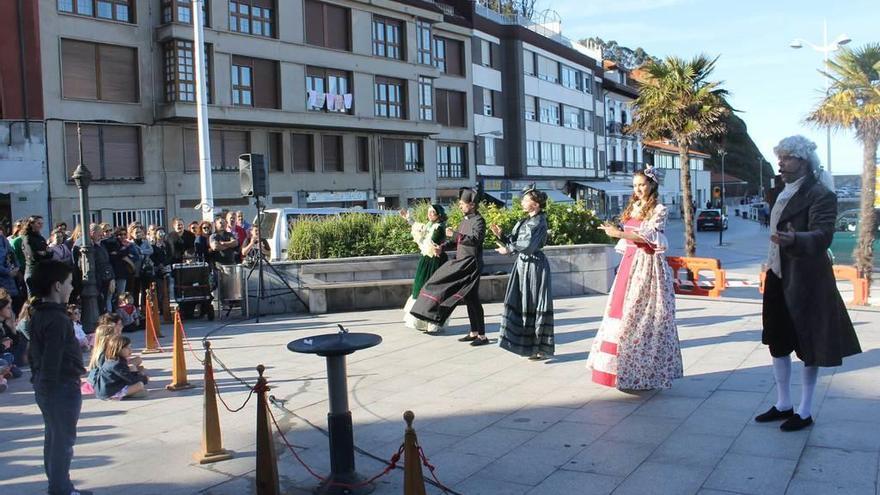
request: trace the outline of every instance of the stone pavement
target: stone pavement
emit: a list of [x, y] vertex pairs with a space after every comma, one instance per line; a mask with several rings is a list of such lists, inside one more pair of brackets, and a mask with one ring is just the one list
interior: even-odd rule
[[[557, 356], [546, 362], [531, 362], [492, 346], [472, 348], [455, 340], [467, 330], [465, 310], [456, 310], [451, 328], [441, 336], [428, 336], [402, 327], [399, 310], [272, 318], [259, 323], [238, 321], [218, 330], [210, 337], [217, 354], [236, 374], [253, 384], [256, 364], [265, 363], [273, 395], [284, 400], [286, 409], [272, 408], [278, 421], [304, 461], [323, 474], [329, 470], [326, 436], [308, 424], [326, 425], [327, 400], [323, 358], [287, 352], [286, 343], [296, 338], [335, 331], [335, 324], [383, 335], [383, 344], [349, 356], [349, 383], [357, 446], [378, 458], [388, 459], [402, 442], [404, 409], [415, 411], [418, 436], [440, 479], [461, 494], [804, 494], [878, 494], [880, 438], [880, 311], [851, 311], [865, 352], [847, 360], [842, 368], [821, 370], [812, 429], [783, 434], [775, 424], [759, 425], [750, 420], [775, 400], [768, 352], [760, 343], [760, 303], [753, 300], [679, 298], [677, 317], [687, 375], [669, 391], [629, 394], [592, 385], [584, 369], [586, 353], [598, 327], [605, 295], [556, 300]], [[193, 463], [192, 454], [199, 449], [202, 412], [201, 388], [177, 393], [163, 391], [169, 379], [169, 353], [144, 356], [152, 377], [149, 399], [120, 402], [84, 401], [72, 474], [78, 486], [103, 494], [254, 494], [255, 400], [238, 413], [220, 412], [224, 447], [236, 451], [235, 459], [204, 466]], [[0, 494], [25, 495], [44, 493], [45, 485], [41, 462], [42, 425], [28, 382], [18, 379], [0, 399]], [[286, 494], [307, 493], [316, 481], [276, 442], [282, 487]], [[247, 390], [218, 367], [216, 374], [223, 397], [235, 409], [246, 399]], [[402, 494], [403, 471], [397, 470], [379, 481], [375, 494]], [[358, 471], [368, 476], [384, 467], [370, 457], [358, 455]], [[497, 337], [499, 303], [486, 305], [490, 336]], [[194, 340], [219, 325], [188, 321], [187, 330]], [[198, 362], [188, 353], [191, 380], [201, 384]], [[794, 366], [794, 395], [797, 400], [800, 364]]]

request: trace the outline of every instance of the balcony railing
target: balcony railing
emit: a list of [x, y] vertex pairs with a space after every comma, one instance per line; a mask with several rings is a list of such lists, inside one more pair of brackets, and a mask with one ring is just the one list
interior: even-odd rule
[[475, 8], [476, 14], [488, 19], [499, 24], [512, 25], [519, 25], [569, 48], [576, 50], [596, 60], [601, 60], [601, 48], [596, 45], [585, 46], [564, 36], [559, 32], [549, 28], [530, 19], [516, 13], [512, 14], [502, 14], [491, 9], [482, 4], [476, 3]]
[[636, 168], [636, 164], [632, 162], [616, 160], [613, 160], [608, 162], [608, 173], [624, 173], [626, 174], [634, 172]]

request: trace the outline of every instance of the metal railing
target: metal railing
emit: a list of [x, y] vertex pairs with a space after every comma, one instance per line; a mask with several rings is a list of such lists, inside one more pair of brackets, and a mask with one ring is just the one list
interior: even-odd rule
[[152, 209], [118, 210], [113, 211], [112, 216], [112, 222], [114, 227], [126, 227], [132, 222], [136, 221], [146, 226], [152, 224], [165, 226], [165, 208], [154, 208]]
[[594, 59], [601, 60], [601, 48], [596, 45], [591, 43], [587, 46], [563, 36], [560, 32], [556, 31], [536, 22], [517, 13], [509, 14], [502, 14], [478, 3], [474, 5], [476, 14], [499, 24], [512, 25], [519, 25], [560, 44], [578, 51]]

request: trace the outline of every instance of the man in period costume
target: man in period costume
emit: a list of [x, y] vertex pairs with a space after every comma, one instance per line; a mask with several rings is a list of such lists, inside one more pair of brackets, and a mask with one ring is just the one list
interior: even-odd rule
[[[443, 326], [456, 305], [463, 301], [467, 307], [470, 324], [470, 333], [458, 340], [477, 346], [489, 344], [485, 334], [484, 312], [479, 297], [479, 285], [483, 262], [482, 254], [486, 228], [484, 219], [477, 211], [479, 193], [473, 189], [462, 188], [459, 193], [459, 207], [465, 215], [456, 232], [447, 228], [447, 238], [456, 244], [456, 259], [448, 262], [437, 269], [424, 285], [410, 312], [414, 317]], [[444, 246], [437, 246], [438, 255]]]
[[[819, 168], [819, 159], [815, 152], [816, 144], [801, 136], [792, 136], [782, 140], [774, 150], [778, 158], [784, 188], [775, 199], [770, 216], [771, 241], [768, 256], [763, 305], [763, 343], [769, 345], [777, 388], [777, 402], [766, 412], [754, 418], [758, 423], [785, 419], [780, 428], [785, 431], [797, 431], [812, 424], [811, 408], [819, 367], [840, 366], [844, 357], [862, 352], [851, 321], [838, 290], [827, 250], [832, 240], [837, 212], [837, 199], [827, 173]], [[791, 358], [792, 351], [803, 361], [802, 396], [798, 409], [794, 410], [790, 394]]]

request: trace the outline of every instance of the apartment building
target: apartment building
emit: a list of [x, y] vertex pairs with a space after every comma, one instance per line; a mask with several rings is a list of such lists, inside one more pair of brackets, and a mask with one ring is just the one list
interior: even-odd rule
[[517, 190], [530, 183], [535, 183], [557, 201], [571, 201], [570, 197], [579, 183], [603, 178], [605, 157], [602, 139], [604, 128], [601, 52], [573, 42], [547, 27], [515, 15], [502, 15], [476, 3], [473, 13], [472, 59], [474, 110], [473, 120], [477, 149], [477, 173], [484, 180], [487, 193], [502, 201], [511, 202], [510, 190]]
[[[670, 217], [679, 218], [683, 195], [681, 184], [681, 165], [678, 147], [668, 142], [662, 141], [648, 141], [644, 143], [645, 162], [658, 169], [661, 176], [660, 195], [663, 203], [669, 207]], [[705, 168], [705, 160], [712, 158], [708, 154], [692, 149], [689, 153], [689, 163], [691, 179], [691, 196], [698, 209], [703, 208], [711, 193], [711, 172]]]
[[[207, 0], [204, 4], [206, 74], [215, 209], [248, 209], [249, 200], [241, 197], [237, 156], [249, 152], [264, 154], [269, 166], [269, 207], [397, 207], [413, 200], [454, 196], [459, 187], [473, 184], [476, 178], [473, 141], [470, 27], [457, 20], [454, 9], [427, 1], [293, 0]], [[94, 175], [91, 193], [92, 218], [123, 225], [132, 219], [164, 223], [172, 216], [196, 219], [199, 200], [193, 33], [194, 2], [188, 0], [33, 0], [39, 28], [39, 66], [44, 109], [49, 212], [55, 221], [77, 219], [77, 189], [69, 178], [80, 159], [78, 131], [82, 141], [82, 159]]]

